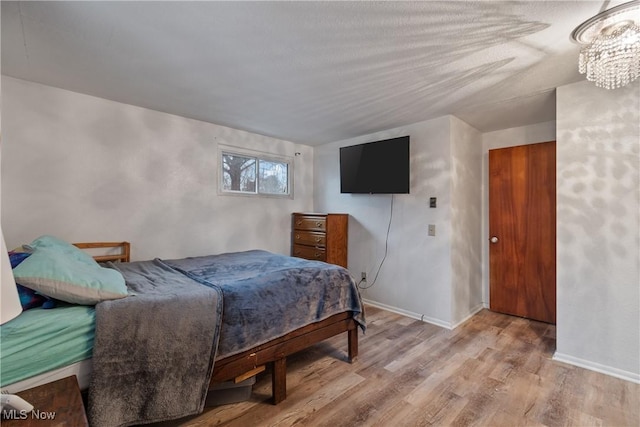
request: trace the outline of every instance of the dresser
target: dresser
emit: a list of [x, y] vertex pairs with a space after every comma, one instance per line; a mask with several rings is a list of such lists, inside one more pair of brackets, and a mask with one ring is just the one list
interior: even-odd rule
[[292, 233], [291, 256], [321, 261], [342, 266], [347, 268], [348, 234], [348, 214], [328, 213], [292, 213]]

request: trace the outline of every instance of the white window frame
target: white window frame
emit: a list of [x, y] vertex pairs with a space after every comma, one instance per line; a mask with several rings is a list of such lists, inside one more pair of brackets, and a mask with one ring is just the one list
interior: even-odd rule
[[[286, 198], [293, 199], [293, 190], [294, 164], [293, 157], [264, 152], [232, 146], [224, 145], [218, 145], [218, 161], [220, 166], [218, 176], [218, 195], [225, 195], [255, 197]], [[224, 176], [223, 157], [225, 154], [230, 155], [235, 155], [253, 158], [256, 160], [256, 188], [254, 192], [246, 191], [228, 190], [224, 189]], [[287, 193], [261, 193], [259, 190], [260, 186], [259, 179], [259, 170], [258, 166], [260, 160], [285, 163], [287, 164]]]

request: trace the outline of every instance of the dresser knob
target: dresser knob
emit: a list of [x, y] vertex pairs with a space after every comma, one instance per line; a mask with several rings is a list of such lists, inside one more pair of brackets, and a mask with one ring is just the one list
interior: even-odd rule
[[321, 227], [322, 223], [321, 222], [317, 222], [316, 225], [317, 227]]
[[321, 240], [320, 236], [319, 238], [318, 236], [315, 240], [317, 240], [315, 241], [319, 243]]

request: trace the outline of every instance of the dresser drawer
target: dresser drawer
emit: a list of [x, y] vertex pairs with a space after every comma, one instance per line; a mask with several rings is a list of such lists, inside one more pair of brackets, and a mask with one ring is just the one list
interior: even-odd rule
[[349, 215], [340, 213], [294, 212], [291, 217], [291, 256], [312, 260], [316, 260], [347, 267], [348, 229], [348, 221]]
[[326, 261], [326, 250], [323, 248], [316, 248], [302, 245], [294, 244], [292, 256], [302, 258], [312, 260]]
[[322, 231], [322, 232], [326, 231], [326, 218], [321, 216], [306, 216], [296, 215], [294, 218], [294, 228], [297, 230], [303, 230]]
[[319, 247], [326, 247], [326, 234], [321, 232], [303, 231], [299, 230], [295, 230], [293, 238], [294, 238], [294, 244], [306, 245], [310, 246]]

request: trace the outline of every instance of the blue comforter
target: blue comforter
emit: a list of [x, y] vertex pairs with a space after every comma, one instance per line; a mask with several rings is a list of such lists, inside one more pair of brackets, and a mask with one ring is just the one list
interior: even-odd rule
[[216, 359], [236, 354], [286, 334], [305, 325], [323, 320], [335, 314], [351, 311], [364, 332], [365, 328], [364, 310], [358, 290], [348, 271], [342, 267], [318, 261], [305, 260], [258, 250], [163, 261], [160, 262], [207, 286], [221, 289], [223, 296], [223, 312], [219, 343]]

